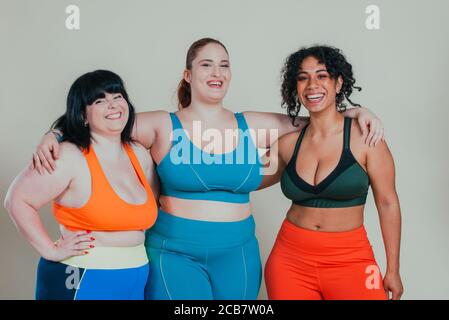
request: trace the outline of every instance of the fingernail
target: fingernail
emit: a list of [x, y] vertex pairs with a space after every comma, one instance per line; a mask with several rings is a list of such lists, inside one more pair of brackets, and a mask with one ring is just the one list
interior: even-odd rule
[[92, 237], [90, 238], [92, 241], [97, 240], [95, 238]]
[[88, 251], [84, 251], [84, 254], [88, 254], [89, 252]]
[[93, 231], [87, 230], [86, 233], [89, 234]]
[[92, 245], [89, 245], [90, 248], [94, 248], [96, 246]]

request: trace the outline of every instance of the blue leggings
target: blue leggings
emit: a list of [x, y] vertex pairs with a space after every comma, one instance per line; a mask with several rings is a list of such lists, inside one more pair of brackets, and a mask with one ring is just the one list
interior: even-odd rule
[[194, 220], [177, 217], [159, 210], [158, 218], [154, 226], [147, 231], [146, 246], [151, 266], [151, 270], [145, 292], [145, 298], [151, 300], [157, 299], [170, 300], [184, 299], [189, 300], [230, 299], [234, 300], [243, 299], [256, 299], [260, 288], [261, 278], [261, 263], [258, 242], [255, 236], [255, 224], [252, 216], [238, 222], [211, 222]]
[[147, 281], [149, 270], [149, 264], [137, 268], [117, 269], [87, 269], [70, 266], [62, 263], [49, 261], [41, 257], [38, 265], [37, 272], [37, 278], [35, 298], [38, 300], [144, 300], [144, 289]]

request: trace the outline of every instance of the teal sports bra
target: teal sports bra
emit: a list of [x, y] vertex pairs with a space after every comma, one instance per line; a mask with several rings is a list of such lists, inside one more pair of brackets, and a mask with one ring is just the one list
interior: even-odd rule
[[287, 198], [291, 199], [293, 203], [304, 207], [327, 208], [340, 208], [356, 206], [365, 204], [370, 182], [367, 173], [355, 159], [350, 149], [350, 144], [351, 118], [345, 118], [344, 123], [344, 129], [343, 150], [339, 161], [336, 167], [326, 178], [316, 185], [311, 185], [302, 179], [296, 171], [296, 163], [300, 146], [308, 125], [304, 127], [299, 136], [295, 146], [294, 152], [281, 177], [281, 187], [282, 191]]
[[184, 199], [217, 201], [235, 203], [249, 203], [249, 192], [256, 190], [262, 181], [262, 164], [245, 119], [242, 113], [234, 113], [239, 127], [237, 147], [232, 151], [220, 154], [214, 154], [206, 152], [194, 145], [183, 128], [179, 119], [175, 113], [170, 113], [173, 128], [172, 147], [156, 168], [161, 183], [161, 195], [171, 196]]

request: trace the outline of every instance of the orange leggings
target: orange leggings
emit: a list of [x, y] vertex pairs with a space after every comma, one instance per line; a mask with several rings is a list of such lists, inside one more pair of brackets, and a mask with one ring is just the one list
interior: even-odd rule
[[336, 300], [386, 300], [387, 296], [384, 290], [382, 277], [365, 230], [363, 225], [357, 229], [345, 232], [319, 232], [298, 227], [285, 219], [279, 232], [274, 246], [271, 252], [265, 267], [265, 281], [269, 299]]

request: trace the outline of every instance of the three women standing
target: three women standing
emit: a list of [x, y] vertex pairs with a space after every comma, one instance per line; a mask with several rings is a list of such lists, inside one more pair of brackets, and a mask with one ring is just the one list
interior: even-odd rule
[[[299, 118], [300, 127], [293, 125], [289, 117], [283, 114], [255, 112], [235, 113], [225, 108], [223, 103], [231, 78], [229, 54], [223, 44], [216, 40], [205, 38], [194, 42], [187, 53], [186, 66], [178, 93], [180, 109], [176, 114], [163, 111], [146, 112], [137, 114], [132, 137], [149, 149], [152, 157], [156, 164], [161, 186], [160, 206], [156, 223], [147, 233], [146, 246], [152, 269], [150, 273], [146, 294], [147, 299], [257, 299], [261, 277], [261, 263], [249, 198], [249, 192], [260, 188], [262, 164], [256, 149], [269, 147], [276, 140], [269, 136], [259, 135], [252, 137], [250, 131], [278, 129], [278, 137], [301, 129], [307, 121]], [[52, 161], [50, 151], [57, 152], [58, 145], [53, 135], [48, 134], [38, 151], [45, 167], [51, 171]], [[352, 109], [347, 111], [348, 116], [357, 117], [377, 122], [370, 112]], [[218, 130], [217, 139], [195, 139], [209, 129]], [[372, 124], [370, 137], [374, 142], [381, 138], [382, 129]], [[234, 133], [231, 140], [225, 138], [230, 128]]]

